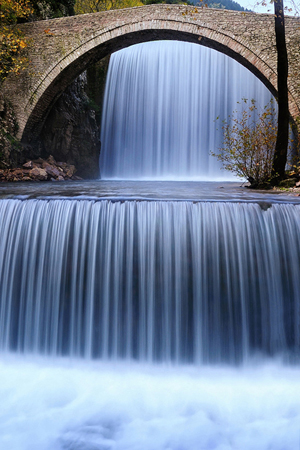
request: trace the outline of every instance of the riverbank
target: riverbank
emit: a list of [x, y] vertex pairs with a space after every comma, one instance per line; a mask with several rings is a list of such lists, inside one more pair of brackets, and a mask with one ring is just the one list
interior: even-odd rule
[[17, 168], [0, 170], [0, 182], [9, 182], [52, 181], [81, 180], [83, 179], [75, 175], [76, 171], [76, 167], [74, 165], [63, 162], [58, 162], [50, 155], [47, 160], [40, 158], [32, 161], [28, 161], [21, 167]]

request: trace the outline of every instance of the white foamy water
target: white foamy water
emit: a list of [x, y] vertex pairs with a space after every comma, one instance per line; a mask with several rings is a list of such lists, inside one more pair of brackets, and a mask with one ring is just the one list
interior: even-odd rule
[[283, 367], [279, 362], [245, 368], [203, 367], [180, 367], [109, 364], [64, 360], [36, 360], [8, 357], [2, 357], [0, 364], [0, 448], [7, 450], [204, 450], [212, 449], [221, 450], [298, 450], [300, 443], [300, 368]]

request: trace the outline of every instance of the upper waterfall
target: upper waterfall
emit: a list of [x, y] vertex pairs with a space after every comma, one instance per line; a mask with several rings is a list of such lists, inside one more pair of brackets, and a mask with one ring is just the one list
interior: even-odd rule
[[[111, 56], [106, 85], [102, 119], [100, 169], [102, 179], [125, 179], [214, 180], [231, 177], [227, 172], [220, 171], [220, 163], [208, 153], [222, 147], [222, 120], [227, 119], [242, 98], [255, 99], [258, 106], [263, 107], [270, 102], [272, 95], [262, 83], [249, 71], [231, 58], [214, 50], [195, 44], [173, 41], [158, 41], [135, 45], [117, 52]], [[216, 123], [217, 116], [221, 119]]]

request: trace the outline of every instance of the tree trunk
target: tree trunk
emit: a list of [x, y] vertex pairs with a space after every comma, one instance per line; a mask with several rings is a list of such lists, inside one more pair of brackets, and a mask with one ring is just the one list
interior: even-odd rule
[[273, 162], [273, 179], [280, 179], [284, 178], [285, 172], [285, 168], [287, 157], [287, 153], [289, 134], [289, 121], [288, 98], [288, 89], [287, 85], [288, 71], [288, 61], [285, 37], [284, 10], [283, 0], [274, 0], [275, 18], [275, 29], [277, 53], [278, 93], [278, 127], [276, 144]]

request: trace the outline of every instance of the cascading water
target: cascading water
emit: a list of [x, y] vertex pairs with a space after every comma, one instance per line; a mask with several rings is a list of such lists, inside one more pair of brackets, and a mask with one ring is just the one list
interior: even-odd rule
[[[159, 182], [154, 183], [97, 181], [93, 183], [4, 186], [0, 202], [0, 448], [7, 450], [293, 450], [299, 449], [300, 391], [299, 361], [300, 349], [300, 200], [251, 193], [228, 184]], [[261, 98], [266, 94], [247, 93], [240, 87], [236, 70], [228, 71], [232, 63], [224, 58], [216, 70], [232, 81], [210, 85], [217, 77], [211, 65], [205, 76], [198, 61], [215, 60], [216, 53], [196, 46], [188, 46], [183, 54], [179, 43], [175, 44], [175, 54], [180, 55], [180, 68], [165, 58], [171, 44], [163, 44], [155, 64], [144, 58], [145, 49], [152, 52], [152, 45], [132, 49], [114, 56], [110, 72], [108, 93], [114, 90], [115, 70], [132, 73], [134, 87], [140, 83], [154, 88], [140, 94], [128, 84], [121, 85], [128, 108], [118, 96], [117, 107], [107, 93], [104, 119], [102, 173], [105, 177], [127, 178], [216, 176], [217, 170], [208, 156], [208, 149], [215, 150], [219, 139], [209, 121], [234, 110], [236, 101], [244, 96]], [[143, 102], [158, 108], [154, 114], [139, 108]], [[150, 74], [136, 67], [136, 57], [150, 69]], [[171, 80], [177, 76], [185, 90], [179, 92]], [[155, 72], [165, 76], [159, 84]], [[203, 97], [204, 111], [196, 102]], [[231, 93], [216, 102], [227, 89]], [[183, 74], [181, 70], [186, 64], [188, 71]], [[253, 76], [245, 84], [255, 83]]]
[[300, 263], [300, 208], [296, 205], [273, 205], [265, 211], [258, 204], [248, 203], [139, 202], [83, 201], [73, 200], [33, 201], [3, 200], [0, 204], [0, 231], [2, 238], [0, 256], [1, 289], [0, 332], [1, 349], [50, 355], [67, 355], [90, 358], [121, 359], [155, 362], [229, 363], [244, 362], [256, 352], [269, 355], [298, 353], [300, 346], [300, 280], [298, 274]]
[[102, 179], [159, 179], [210, 180], [230, 177], [227, 173], [221, 172], [219, 162], [208, 153], [222, 147], [223, 136], [222, 123], [233, 111], [242, 106], [236, 104], [243, 99], [256, 99], [258, 107], [264, 108], [270, 101], [272, 96], [265, 86], [245, 68], [232, 59], [214, 50], [195, 44], [173, 41], [159, 41], [136, 45], [115, 53], [111, 56], [104, 99], [101, 139], [100, 171]]

